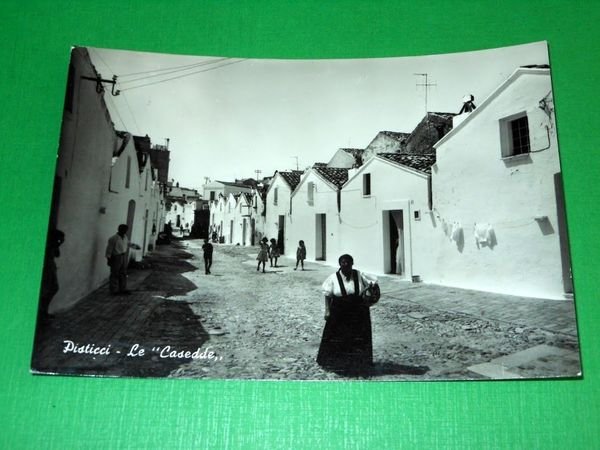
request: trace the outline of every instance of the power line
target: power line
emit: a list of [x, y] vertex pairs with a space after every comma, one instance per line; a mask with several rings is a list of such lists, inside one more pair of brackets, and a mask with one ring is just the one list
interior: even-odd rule
[[137, 72], [125, 74], [120, 75], [120, 77], [126, 77], [145, 74], [148, 73], [152, 73], [165, 71], [175, 69], [180, 69], [192, 67], [196, 66], [199, 64], [204, 64], [213, 62], [219, 62], [223, 60], [230, 59], [225, 57], [226, 58], [220, 58], [215, 61], [204, 61], [198, 62], [191, 64], [176, 66], [169, 67], [161, 69], [153, 69], [153, 70]]
[[[194, 68], [212, 64], [216, 64], [224, 61], [230, 58], [223, 58], [216, 61], [210, 61], [199, 63], [181, 68], [176, 68], [160, 69], [153, 71], [145, 72], [148, 73], [156, 72], [160, 71], [165, 73], [159, 73], [142, 77], [136, 78], [131, 80], [121, 81], [120, 84], [131, 83], [142, 80], [152, 78], [168, 75], [174, 73], [190, 70]], [[119, 75], [119, 79], [124, 77], [127, 75]], [[142, 74], [142, 72], [138, 74]]]
[[133, 120], [137, 130], [140, 135], [143, 134], [142, 131], [137, 122], [134, 114], [133, 113], [129, 103], [126, 96], [124, 95], [122, 95], [122, 97], [125, 101], [125, 103]]
[[219, 69], [224, 67], [230, 65], [236, 64], [245, 61], [244, 59], [240, 60], [214, 67], [212, 67], [198, 71], [187, 74], [169, 78], [162, 80], [157, 81], [127, 88], [121, 89], [121, 92], [148, 86], [157, 84], [178, 79], [209, 71]]
[[118, 117], [121, 122], [124, 131], [128, 131], [127, 128], [128, 128], [125, 123], [120, 114], [115, 102], [113, 100], [111, 96], [105, 96], [105, 99], [110, 99], [111, 104]]

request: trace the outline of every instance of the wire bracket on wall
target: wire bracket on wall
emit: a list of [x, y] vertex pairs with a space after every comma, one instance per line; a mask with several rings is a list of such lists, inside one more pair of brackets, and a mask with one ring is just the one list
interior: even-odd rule
[[115, 90], [117, 79], [116, 75], [113, 76], [112, 80], [104, 79], [99, 75], [96, 77], [90, 77], [82, 76], [81, 78], [86, 80], [95, 81], [96, 83], [96, 93], [100, 93], [104, 92], [104, 85], [101, 83], [107, 83], [112, 85], [111, 92], [112, 96], [117, 96], [120, 94], [120, 90]]

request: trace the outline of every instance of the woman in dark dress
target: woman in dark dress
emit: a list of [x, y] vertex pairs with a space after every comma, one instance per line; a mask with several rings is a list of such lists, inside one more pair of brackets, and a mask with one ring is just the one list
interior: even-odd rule
[[362, 298], [361, 294], [368, 286], [378, 283], [376, 279], [353, 269], [353, 258], [346, 254], [339, 258], [340, 269], [326, 279], [322, 286], [325, 297], [325, 318], [326, 322], [317, 358], [317, 363], [326, 370], [349, 375], [367, 372], [373, 363], [371, 322], [369, 308], [369, 304]]

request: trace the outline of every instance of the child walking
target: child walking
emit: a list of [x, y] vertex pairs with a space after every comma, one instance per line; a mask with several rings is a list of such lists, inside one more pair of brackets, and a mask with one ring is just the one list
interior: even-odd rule
[[268, 239], [265, 237], [260, 241], [259, 246], [260, 244], [260, 249], [256, 259], [258, 261], [257, 270], [258, 271], [260, 270], [261, 262], [262, 264], [262, 272], [265, 273], [265, 266], [266, 262], [269, 258], [269, 250]]
[[[277, 241], [273, 238], [270, 240], [271, 244], [269, 250], [269, 254], [271, 267], [277, 267], [277, 261], [280, 255], [279, 249], [277, 245]], [[274, 263], [273, 265], [273, 261], [274, 259]]]
[[297, 261], [296, 262], [296, 266], [293, 270], [297, 270], [299, 262], [301, 265], [302, 270], [304, 270], [304, 260], [306, 257], [306, 250], [305, 245], [303, 240], [299, 240], [299, 246], [297, 249], [296, 257]]

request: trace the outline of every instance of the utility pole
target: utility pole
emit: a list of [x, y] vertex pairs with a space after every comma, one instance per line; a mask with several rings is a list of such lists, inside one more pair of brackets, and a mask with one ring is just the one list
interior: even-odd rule
[[424, 77], [425, 81], [425, 82], [421, 84], [417, 83], [416, 86], [423, 86], [425, 89], [425, 115], [427, 115], [428, 111], [428, 88], [431, 86], [435, 86], [438, 84], [434, 83], [428, 83], [428, 74], [426, 73], [414, 73], [415, 76], [419, 76]]
[[254, 171], [256, 175], [256, 180], [258, 183], [260, 175], [262, 171], [258, 169], [257, 169]]
[[293, 156], [291, 157], [296, 159], [296, 170], [299, 170], [298, 156]]

